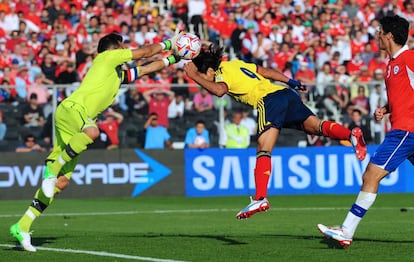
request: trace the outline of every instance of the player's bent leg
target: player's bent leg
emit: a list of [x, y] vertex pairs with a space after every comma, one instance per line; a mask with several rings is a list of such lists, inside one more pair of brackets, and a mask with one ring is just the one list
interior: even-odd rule
[[345, 234], [342, 228], [338, 227], [332, 227], [326, 226], [322, 224], [318, 224], [317, 227], [320, 232], [328, 239], [331, 239], [336, 242], [340, 245], [345, 248], [349, 247], [352, 243], [352, 238], [345, 235]]
[[46, 197], [51, 198], [54, 196], [56, 183], [57, 181], [57, 174], [52, 173], [50, 170], [51, 163], [47, 163], [44, 169], [42, 185], [41, 186], [44, 193]]
[[262, 198], [258, 200], [253, 200], [251, 197], [251, 201], [249, 205], [248, 205], [243, 209], [239, 212], [237, 213], [236, 218], [239, 219], [246, 219], [259, 212], [267, 211], [270, 207], [270, 205], [269, 201], [265, 198], [262, 197]]

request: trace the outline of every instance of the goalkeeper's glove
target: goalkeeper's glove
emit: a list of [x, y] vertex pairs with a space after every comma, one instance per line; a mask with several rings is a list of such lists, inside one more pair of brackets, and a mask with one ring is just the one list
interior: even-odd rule
[[303, 85], [300, 81], [292, 79], [289, 79], [287, 83], [289, 87], [295, 90], [300, 91], [305, 91], [307, 90], [306, 86]]
[[178, 33], [180, 34], [175, 35], [169, 39], [165, 40], [161, 43], [162, 46], [164, 51], [168, 51], [171, 50], [176, 51], [176, 42], [179, 37], [183, 34], [185, 33], [183, 32]]
[[166, 66], [168, 66], [176, 63], [180, 61], [181, 57], [176, 54], [175, 51], [172, 55], [168, 55], [170, 56], [164, 58], [163, 60]]

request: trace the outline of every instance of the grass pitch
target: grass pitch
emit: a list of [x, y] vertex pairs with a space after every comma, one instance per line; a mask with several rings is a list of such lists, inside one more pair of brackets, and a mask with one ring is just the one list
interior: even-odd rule
[[30, 201], [0, 201], [0, 261], [77, 261], [171, 261], [337, 261], [414, 261], [414, 201], [414, 195], [410, 194], [398, 195], [380, 194], [375, 204], [368, 212], [359, 227], [353, 243], [348, 249], [331, 248], [316, 228], [316, 224], [340, 225], [357, 195], [270, 196], [271, 209], [265, 213], [257, 214], [248, 220], [240, 221], [235, 218], [235, 214], [249, 202], [248, 197], [194, 198], [172, 197], [139, 197], [135, 199], [57, 199], [41, 218], [36, 221], [33, 226], [32, 243], [40, 249], [35, 253], [23, 252], [15, 247], [16, 241], [8, 234], [9, 226], [19, 219]]

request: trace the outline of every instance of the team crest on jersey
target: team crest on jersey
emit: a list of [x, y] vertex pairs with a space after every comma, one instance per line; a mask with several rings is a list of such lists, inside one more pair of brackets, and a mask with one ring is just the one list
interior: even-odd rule
[[393, 69], [393, 71], [394, 75], [398, 74], [399, 70], [399, 66], [397, 64]]
[[223, 79], [222, 75], [216, 75], [215, 78], [216, 81], [223, 81]]

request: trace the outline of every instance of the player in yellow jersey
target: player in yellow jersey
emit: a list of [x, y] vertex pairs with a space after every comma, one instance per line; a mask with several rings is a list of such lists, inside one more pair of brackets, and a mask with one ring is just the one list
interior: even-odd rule
[[[221, 48], [211, 45], [205, 49], [191, 62], [185, 64], [184, 69], [188, 76], [214, 95], [221, 96], [227, 93], [237, 101], [250, 106], [258, 110], [257, 123], [258, 123], [256, 165], [254, 173], [255, 177], [256, 193], [250, 204], [235, 216], [239, 219], [246, 219], [258, 212], [269, 210], [270, 206], [267, 196], [268, 181], [271, 173], [271, 152], [276, 143], [281, 129], [285, 127], [299, 129], [309, 134], [320, 135], [339, 140], [351, 140], [359, 160], [363, 160], [366, 155], [366, 148], [362, 132], [359, 128], [354, 128], [352, 131], [335, 122], [321, 120], [309, 110], [307, 106], [303, 104], [298, 94], [292, 89], [305, 89], [300, 82], [289, 78], [277, 70], [263, 67], [250, 63], [246, 63], [240, 60], [226, 61], [221, 62], [222, 52]], [[278, 81], [288, 85], [278, 85], [271, 82]]]
[[10, 233], [21, 243], [23, 250], [35, 252], [36, 248], [32, 245], [29, 231], [33, 222], [51, 203], [55, 195], [66, 188], [76, 165], [80, 154], [99, 136], [99, 130], [95, 121], [98, 115], [112, 104], [118, 92], [120, 84], [133, 82], [140, 76], [157, 71], [178, 61], [178, 57], [171, 55], [161, 60], [158, 60], [144, 66], [140, 66], [124, 70], [122, 65], [126, 62], [137, 59], [150, 57], [163, 51], [175, 49], [175, 40], [176, 36], [161, 43], [142, 46], [140, 49], [123, 49], [122, 36], [112, 33], [101, 38], [98, 43], [97, 54], [87, 74], [77, 90], [70, 96], [60, 103], [55, 112], [55, 127], [56, 133], [53, 150], [47, 158], [43, 178], [42, 186], [36, 191], [33, 201], [19, 221], [10, 227]]

